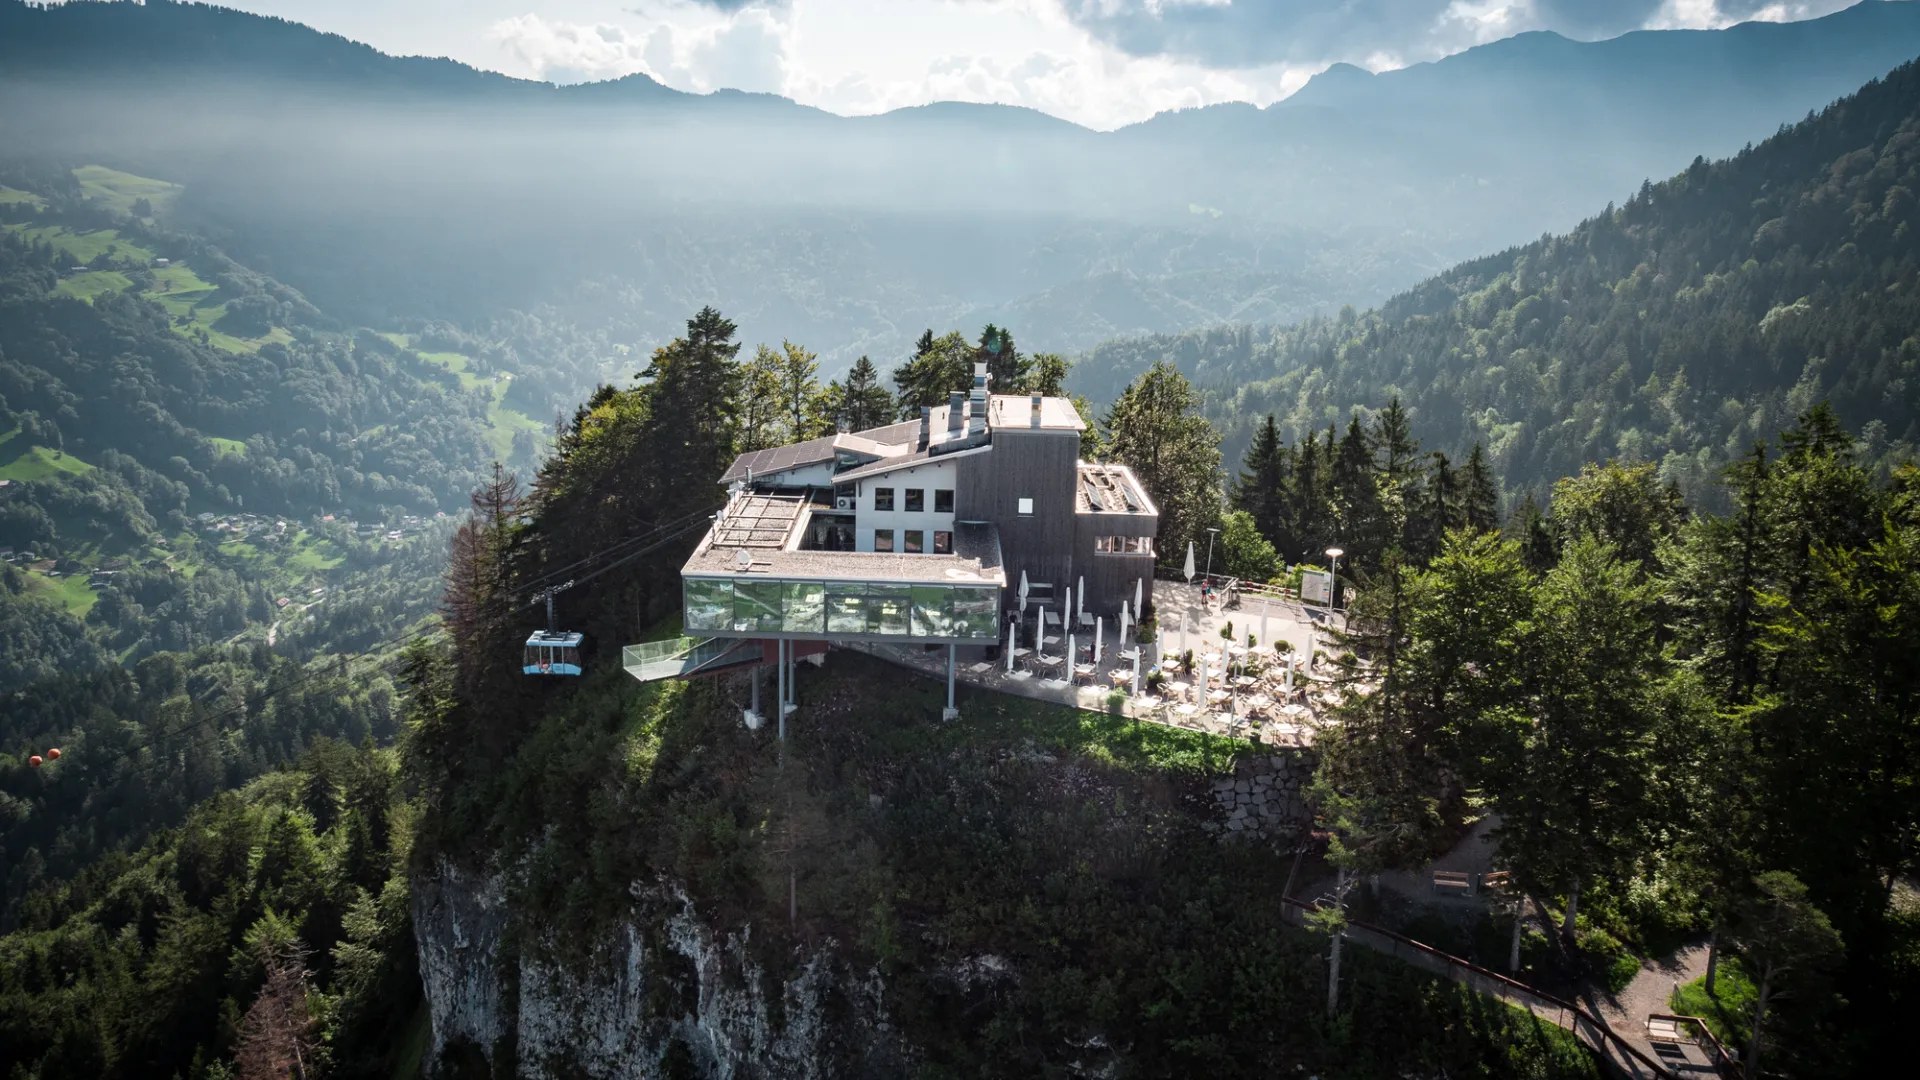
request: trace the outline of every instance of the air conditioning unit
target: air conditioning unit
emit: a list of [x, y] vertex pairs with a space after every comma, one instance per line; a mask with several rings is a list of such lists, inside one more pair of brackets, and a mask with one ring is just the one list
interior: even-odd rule
[[851, 497], [837, 497], [835, 500], [835, 506], [836, 510], [850, 511], [855, 509], [855, 499]]

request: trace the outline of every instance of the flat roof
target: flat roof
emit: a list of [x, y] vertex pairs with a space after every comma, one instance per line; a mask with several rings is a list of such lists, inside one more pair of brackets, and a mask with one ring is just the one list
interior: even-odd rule
[[801, 442], [744, 453], [736, 457], [719, 481], [722, 485], [746, 478], [749, 472], [756, 477], [779, 473], [802, 467], [833, 462], [841, 451], [877, 458], [904, 452], [911, 444], [904, 446], [884, 443], [859, 435], [838, 434]]
[[[1006, 586], [997, 528], [986, 522], [956, 522], [953, 555], [834, 551], [776, 550], [718, 544], [711, 533], [682, 568], [682, 576], [741, 578], [759, 577], [837, 581]], [[745, 551], [751, 562], [743, 569], [740, 554]]]
[[922, 465], [935, 464], [991, 450], [991, 445], [983, 444], [978, 446], [937, 454], [933, 448], [907, 455], [884, 459], [838, 474], [835, 478], [836, 482], [848, 482]]
[[[988, 411], [988, 424], [990, 428], [1010, 431], [1031, 430], [1031, 395], [997, 395], [990, 395]], [[1085, 431], [1087, 426], [1070, 400], [1063, 397], [1043, 397], [1039, 430], [1058, 431]]]
[[731, 548], [776, 549], [785, 547], [808, 502], [802, 497], [746, 493], [735, 497], [721, 513], [709, 531], [707, 543]]
[[1078, 464], [1076, 492], [1076, 512], [1157, 516], [1157, 507], [1127, 466], [1084, 462]]

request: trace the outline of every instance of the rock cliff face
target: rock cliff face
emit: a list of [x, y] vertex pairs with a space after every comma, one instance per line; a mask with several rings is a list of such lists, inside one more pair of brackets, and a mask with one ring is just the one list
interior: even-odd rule
[[634, 884], [627, 916], [592, 941], [556, 940], [551, 928], [525, 925], [510, 913], [501, 874], [477, 874], [442, 861], [413, 882], [413, 911], [421, 971], [433, 1025], [428, 1075], [445, 1078], [481, 1072], [522, 1076], [659, 1077], [702, 1076], [711, 1078], [893, 1076], [912, 1072], [913, 1053], [897, 1037], [887, 1017], [878, 972], [852, 973], [829, 946], [800, 959], [785, 976], [773, 977], [747, 953], [748, 934], [716, 935], [698, 916], [684, 892], [672, 884]]
[[[427, 1075], [442, 1080], [472, 1076], [699, 1077], [726, 1080], [757, 1078], [893, 1077], [912, 1073], [921, 1055], [888, 1018], [885, 983], [877, 970], [856, 971], [831, 942], [808, 954], [779, 958], [777, 972], [751, 950], [751, 930], [717, 932], [676, 882], [633, 882], [620, 919], [601, 922], [589, 941], [513, 909], [507, 872], [476, 872], [443, 860], [416, 875], [412, 890], [415, 934], [433, 1031]], [[1311, 824], [1302, 794], [1316, 759], [1310, 750], [1244, 756], [1234, 770], [1195, 794], [1208, 828], [1222, 839], [1290, 841]], [[959, 999], [991, 993], [993, 985], [1021, 976], [997, 956], [955, 957], [938, 975]], [[1115, 1054], [1098, 1035], [1075, 1055], [1084, 1075], [1103, 1075]], [[1062, 784], [1069, 788], [1079, 769], [1062, 767]]]

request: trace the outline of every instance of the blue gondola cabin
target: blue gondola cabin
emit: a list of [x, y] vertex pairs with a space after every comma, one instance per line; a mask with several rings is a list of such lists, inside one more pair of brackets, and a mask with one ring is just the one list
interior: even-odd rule
[[583, 637], [580, 633], [543, 631], [536, 632], [527, 639], [524, 651], [524, 673], [531, 675], [563, 675], [578, 676], [582, 674], [580, 650]]

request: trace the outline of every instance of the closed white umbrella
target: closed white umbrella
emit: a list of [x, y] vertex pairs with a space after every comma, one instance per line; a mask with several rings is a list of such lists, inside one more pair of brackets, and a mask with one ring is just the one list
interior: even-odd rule
[[1137, 612], [1143, 612], [1143, 579], [1136, 577], [1136, 587], [1134, 595], [1134, 610]]
[[1183, 570], [1186, 580], [1190, 584], [1196, 572], [1194, 543], [1190, 540], [1189, 547], [1187, 552]]
[[1077, 642], [1075, 633], [1069, 632], [1067, 636], [1067, 648], [1065, 664], [1067, 679], [1072, 682], [1077, 664]]
[[1084, 574], [1078, 578], [1078, 588], [1076, 594], [1078, 606], [1076, 610], [1076, 615], [1084, 615], [1086, 586], [1085, 588]]
[[1017, 622], [1010, 619], [1006, 650], [1006, 668], [1008, 675], [1014, 671], [1014, 652], [1017, 639]]
[[1025, 614], [1030, 588], [1027, 572], [1023, 569], [1017, 594], [1021, 613]]
[[1141, 657], [1137, 651], [1133, 663], [1131, 683], [1131, 696], [1138, 697], [1140, 692]]
[[1102, 617], [1096, 616], [1096, 635], [1094, 645], [1093, 661], [1097, 666], [1100, 661], [1103, 649], [1103, 625], [1104, 621]]

